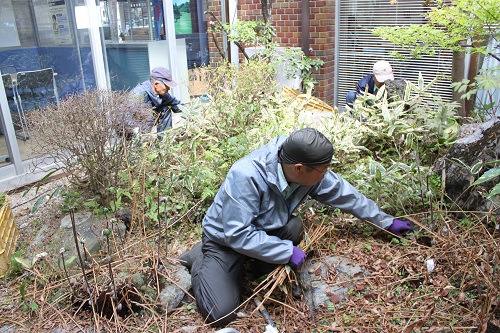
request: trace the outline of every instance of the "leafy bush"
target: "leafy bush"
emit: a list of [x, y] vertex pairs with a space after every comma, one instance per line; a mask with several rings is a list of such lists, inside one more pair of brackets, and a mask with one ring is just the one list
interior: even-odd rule
[[[427, 181], [433, 176], [431, 168], [434, 162], [455, 140], [459, 127], [455, 110], [455, 103], [447, 103], [437, 99], [431, 99], [427, 92], [435, 81], [426, 84], [420, 76], [417, 83], [407, 82], [405, 91], [401, 97], [393, 96], [388, 97], [384, 86], [374, 95], [368, 93], [357, 98], [350, 113], [343, 113], [324, 119], [325, 134], [330, 138], [336, 150], [333, 163], [337, 165], [335, 170], [352, 183], [363, 193], [377, 202], [389, 212], [395, 214], [403, 207], [410, 210], [417, 211], [428, 204], [433, 197], [439, 196], [439, 183]], [[395, 198], [394, 193], [399, 194]], [[422, 200], [416, 200], [420, 196]]]
[[[305, 112], [307, 101], [284, 97], [275, 87], [275, 64], [265, 61], [251, 60], [237, 68], [228, 64], [211, 71], [210, 77], [209, 104], [194, 100], [182, 108], [187, 119], [178, 127], [168, 129], [162, 140], [147, 135], [128, 141], [117, 140], [113, 147], [99, 136], [78, 136], [77, 141], [94, 150], [76, 151], [75, 140], [58, 140], [59, 147], [75, 153], [77, 157], [68, 164], [77, 175], [87, 175], [95, 195], [109, 199], [104, 203], [94, 198], [85, 204], [101, 211], [105, 208], [114, 212], [126, 207], [131, 208], [138, 222], [176, 221], [187, 215], [192, 220], [200, 220], [233, 163], [278, 135], [287, 134], [296, 128], [307, 126], [318, 127], [332, 142], [336, 151], [334, 158], [335, 171], [351, 182], [363, 193], [378, 202], [387, 212], [397, 214], [403, 208], [414, 212], [432, 203], [440, 194], [440, 182], [434, 178], [430, 168], [434, 161], [453, 141], [458, 129], [453, 104], [431, 99], [426, 95], [433, 82], [426, 84], [421, 77], [417, 83], [408, 82], [403, 95], [398, 98], [388, 98], [383, 88], [375, 95], [368, 94], [356, 100], [352, 113], [331, 113], [318, 124], [299, 116]], [[84, 127], [95, 123], [87, 119], [66, 128], [76, 133], [82, 133], [78, 126]], [[85, 94], [78, 103], [88, 105], [97, 98], [94, 94]], [[95, 132], [108, 131], [108, 127], [94, 127]], [[118, 125], [100, 121], [113, 129]], [[120, 155], [108, 158], [103, 153]], [[62, 112], [63, 123], [68, 114]], [[127, 99], [115, 99], [123, 104]], [[113, 134], [109, 138], [119, 139]], [[105, 160], [108, 164], [96, 162]]]
[[128, 165], [120, 175], [123, 184], [113, 190], [116, 199], [111, 203], [111, 210], [115, 211], [124, 206], [131, 206], [136, 216], [146, 216], [149, 221], [158, 222], [164, 219], [175, 221], [186, 214], [192, 220], [200, 220], [233, 163], [254, 149], [264, 144], [277, 135], [286, 134], [293, 125], [295, 112], [285, 114], [286, 101], [276, 89], [276, 82], [274, 78], [275, 64], [252, 60], [237, 67], [227, 64], [211, 71], [210, 78], [209, 103], [205, 104], [196, 99], [182, 108], [186, 120], [178, 127], [168, 129], [163, 140], [149, 140], [145, 137], [129, 150]]

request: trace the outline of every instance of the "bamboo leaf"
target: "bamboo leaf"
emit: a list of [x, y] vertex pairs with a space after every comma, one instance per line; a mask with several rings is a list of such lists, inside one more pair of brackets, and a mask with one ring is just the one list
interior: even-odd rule
[[47, 179], [56, 172], [59, 170], [56, 170], [58, 169], [54, 170], [50, 172], [46, 175], [39, 181], [38, 182], [36, 188], [35, 194], [37, 194], [41, 185], [43, 184], [46, 179]]
[[482, 175], [474, 182], [470, 185], [477, 185], [488, 181], [500, 175], [500, 168], [495, 168], [489, 170]]
[[30, 264], [24, 259], [20, 257], [14, 256], [14, 260], [23, 266], [24, 268], [29, 269], [31, 268]]
[[38, 200], [37, 200], [32, 208], [31, 213], [35, 213], [40, 206], [44, 201], [45, 200], [45, 196], [43, 195], [39, 197]]
[[473, 174], [477, 174], [482, 169], [483, 163], [484, 162], [480, 161], [478, 162], [474, 165], [471, 168], [470, 172]]
[[76, 258], [76, 255], [73, 255], [73, 256], [69, 258], [69, 259], [65, 261], [65, 263], [67, 266], [71, 266], [71, 265]]
[[50, 196], [49, 199], [49, 200], [58, 195], [63, 185], [59, 185]]
[[488, 196], [491, 198], [496, 195], [499, 195], [500, 193], [500, 184], [496, 184], [494, 188], [491, 191]]

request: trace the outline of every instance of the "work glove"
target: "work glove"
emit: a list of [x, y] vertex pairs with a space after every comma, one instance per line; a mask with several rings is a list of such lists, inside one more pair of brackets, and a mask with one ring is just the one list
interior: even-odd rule
[[293, 252], [292, 256], [291, 256], [288, 264], [292, 269], [296, 270], [300, 268], [304, 262], [306, 257], [306, 253], [298, 247], [297, 246], [293, 246]]
[[413, 231], [414, 229], [407, 220], [394, 219], [392, 225], [387, 228], [388, 231], [397, 236], [400, 237], [402, 233], [410, 231]]

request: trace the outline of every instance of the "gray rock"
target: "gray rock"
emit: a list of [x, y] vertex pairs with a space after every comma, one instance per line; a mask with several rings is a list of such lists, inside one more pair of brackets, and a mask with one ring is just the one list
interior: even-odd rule
[[[357, 284], [352, 280], [356, 278], [367, 276], [370, 272], [362, 269], [359, 265], [352, 265], [348, 257], [339, 256], [325, 257], [322, 261], [307, 261], [303, 268], [299, 276], [299, 281], [303, 289], [305, 301], [311, 310], [313, 310], [321, 306], [328, 308], [342, 301], [345, 301], [347, 292]], [[334, 277], [334, 281], [333, 285], [330, 284], [332, 275]]]
[[18, 331], [19, 329], [19, 328], [13, 325], [5, 325], [0, 327], [0, 333], [14, 333]]
[[[67, 269], [75, 265], [79, 264], [73, 232], [71, 219], [69, 215], [61, 219], [60, 227], [49, 239], [48, 236], [50, 234], [49, 225], [42, 226], [37, 235], [31, 244], [31, 247], [36, 248], [40, 247], [47, 241], [51, 242], [52, 251], [59, 253], [59, 249], [64, 247], [65, 251], [64, 255]], [[75, 226], [80, 239], [84, 239], [87, 256], [97, 255], [103, 251], [103, 245], [106, 250], [106, 240], [101, 234], [106, 225], [106, 221], [97, 218], [89, 212], [84, 213], [75, 213]], [[112, 223], [111, 230], [118, 240], [124, 237], [126, 228], [122, 222]], [[85, 254], [81, 243], [78, 243], [83, 260], [85, 258]], [[59, 255], [55, 260], [59, 260]]]
[[160, 302], [164, 305], [167, 312], [174, 310], [181, 302], [185, 294], [185, 291], [188, 291], [191, 287], [191, 276], [185, 267], [178, 265], [179, 269], [174, 273], [174, 277], [171, 281], [167, 281], [166, 287], [160, 291]]
[[458, 160], [470, 168], [478, 163], [492, 161], [496, 160], [500, 154], [500, 145], [498, 139], [500, 132], [500, 119], [493, 119], [485, 123], [475, 124], [469, 124], [462, 126], [460, 130], [461, 136], [453, 145], [444, 156], [437, 161], [433, 171], [440, 175], [444, 173], [446, 175], [445, 182], [446, 194], [453, 206], [449, 210], [480, 211], [487, 211], [490, 203], [485, 198], [484, 194], [489, 192], [498, 181], [498, 178], [492, 180], [473, 187], [469, 185], [494, 165], [485, 165], [478, 174], [471, 174], [467, 168], [460, 165], [460, 163], [451, 161]]

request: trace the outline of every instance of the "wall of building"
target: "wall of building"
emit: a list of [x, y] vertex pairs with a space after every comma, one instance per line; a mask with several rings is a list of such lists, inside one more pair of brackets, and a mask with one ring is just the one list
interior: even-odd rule
[[[318, 82], [313, 95], [332, 105], [334, 92], [334, 16], [335, 2], [331, 0], [310, 1], [306, 0], [273, 0], [270, 15], [277, 34], [275, 40], [281, 46], [300, 47], [313, 58], [318, 58], [324, 61], [324, 66], [319, 70], [314, 72], [314, 77]], [[261, 0], [239, 0], [237, 7], [237, 16], [239, 20], [263, 20]], [[221, 57], [212, 36], [209, 34], [209, 45], [211, 64], [215, 65], [220, 61]], [[221, 0], [207, 1], [208, 11], [212, 12], [222, 22], [222, 5]], [[304, 46], [302, 41], [303, 33], [308, 28], [309, 38]], [[308, 22], [303, 19], [303, 10], [309, 10]], [[222, 36], [218, 35], [217, 42], [222, 47]], [[209, 16], [208, 20], [214, 20]]]

